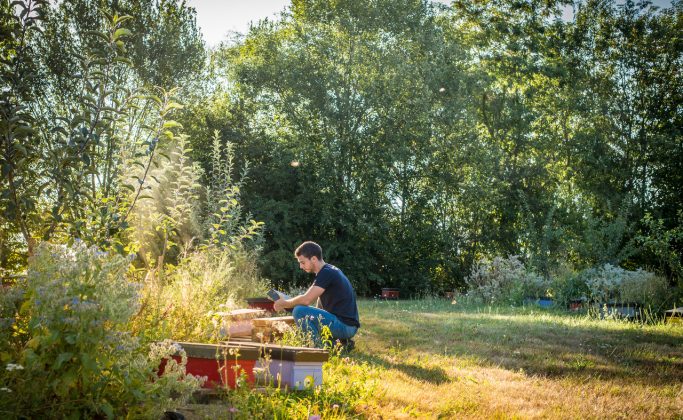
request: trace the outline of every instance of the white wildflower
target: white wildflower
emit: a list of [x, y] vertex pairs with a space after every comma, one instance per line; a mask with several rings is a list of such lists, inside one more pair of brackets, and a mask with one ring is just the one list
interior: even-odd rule
[[19, 370], [23, 370], [24, 368], [22, 365], [18, 364], [8, 363], [6, 366], [6, 370], [9, 371]]
[[273, 324], [273, 329], [280, 333], [283, 333], [289, 330], [291, 328], [290, 327], [286, 322], [280, 321], [278, 321]]

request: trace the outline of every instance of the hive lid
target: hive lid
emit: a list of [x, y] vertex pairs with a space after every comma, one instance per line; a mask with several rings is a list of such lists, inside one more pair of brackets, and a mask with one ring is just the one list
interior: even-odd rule
[[278, 322], [283, 322], [291, 325], [294, 324], [294, 318], [291, 316], [283, 316], [279, 317], [256, 318], [253, 321], [255, 326], [264, 326], [271, 325]]
[[262, 309], [237, 309], [232, 311], [224, 312], [216, 312], [215, 315], [221, 316], [227, 319], [232, 320], [239, 320], [252, 319], [257, 318], [263, 316], [266, 312]]
[[329, 352], [324, 349], [303, 347], [287, 346], [269, 343], [243, 342], [227, 341], [226, 344], [230, 346], [256, 349], [259, 353], [261, 357], [267, 356], [274, 360], [280, 360], [298, 362], [326, 362], [329, 358]]
[[666, 316], [677, 317], [683, 317], [683, 307], [679, 308], [675, 308], [670, 310], [665, 311]]
[[233, 360], [256, 360], [259, 356], [259, 352], [257, 348], [224, 343], [217, 344], [205, 343], [183, 342], [177, 342], [185, 351], [188, 357], [222, 360], [222, 359]]
[[252, 297], [244, 299], [249, 303], [269, 303], [273, 301], [267, 297]]

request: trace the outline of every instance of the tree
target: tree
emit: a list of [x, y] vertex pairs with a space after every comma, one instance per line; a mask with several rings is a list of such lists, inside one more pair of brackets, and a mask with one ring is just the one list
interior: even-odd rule
[[[2, 78], [3, 82], [2, 113], [2, 196], [0, 200], [1, 224], [11, 232], [1, 248], [17, 243], [15, 234], [20, 234], [30, 253], [35, 240], [78, 237], [98, 245], [123, 250], [128, 217], [133, 206], [144, 194], [150, 168], [159, 143], [173, 138], [178, 125], [169, 118], [171, 112], [180, 107], [163, 88], [141, 87], [125, 44], [134, 35], [127, 26], [133, 18], [115, 13], [104, 4], [64, 2], [53, 7], [42, 1], [28, 1], [16, 4], [20, 12], [15, 16], [12, 6], [3, 3], [2, 27], [13, 36], [2, 43]], [[92, 18], [74, 21], [71, 12], [77, 17]]]

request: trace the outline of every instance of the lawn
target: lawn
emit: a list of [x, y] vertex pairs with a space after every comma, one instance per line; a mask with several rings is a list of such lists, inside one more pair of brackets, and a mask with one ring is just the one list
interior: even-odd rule
[[683, 418], [683, 325], [643, 325], [626, 321], [592, 319], [583, 314], [532, 307], [516, 308], [460, 305], [441, 299], [386, 301], [364, 300], [359, 302], [362, 327], [356, 338], [356, 349], [349, 355], [334, 356], [324, 367], [325, 385], [322, 389], [290, 393], [270, 389], [230, 391], [220, 403], [207, 406], [193, 405], [185, 414], [190, 418], [376, 418], [389, 419], [418, 417], [435, 418]]
[[590, 319], [585, 315], [531, 308], [464, 306], [444, 300], [411, 300], [406, 301], [363, 301], [360, 306], [363, 327], [357, 337], [357, 348], [352, 357], [359, 361], [367, 361], [381, 371], [381, 381], [373, 403], [357, 408], [364, 416], [388, 418], [416, 417], [529, 418], [574, 418], [579, 417], [610, 418], [683, 418], [683, 325], [643, 325], [620, 321]]

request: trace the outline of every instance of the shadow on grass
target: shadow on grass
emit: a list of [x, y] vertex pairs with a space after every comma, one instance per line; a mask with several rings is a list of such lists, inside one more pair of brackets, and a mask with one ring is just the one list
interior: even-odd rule
[[407, 363], [398, 363], [392, 362], [380, 357], [364, 352], [356, 352], [354, 356], [358, 360], [367, 362], [371, 364], [381, 366], [387, 369], [396, 369], [415, 379], [438, 385], [451, 381], [451, 380], [443, 369], [439, 368], [427, 368]]
[[369, 338], [377, 341], [381, 347], [389, 347], [388, 336], [395, 342], [400, 339], [402, 349], [464, 360], [474, 360], [474, 364], [502, 368], [515, 371], [522, 370], [528, 374], [550, 377], [567, 377], [617, 379], [626, 383], [664, 385], [678, 383], [683, 375], [683, 333], [676, 330], [661, 332], [631, 324], [591, 323], [572, 318], [571, 314], [551, 313], [524, 314], [514, 309], [508, 312], [488, 313], [468, 309], [463, 311], [443, 310], [426, 311], [424, 307], [417, 311], [412, 308], [398, 310], [381, 308], [372, 316], [366, 317], [364, 323]]

